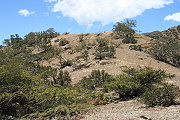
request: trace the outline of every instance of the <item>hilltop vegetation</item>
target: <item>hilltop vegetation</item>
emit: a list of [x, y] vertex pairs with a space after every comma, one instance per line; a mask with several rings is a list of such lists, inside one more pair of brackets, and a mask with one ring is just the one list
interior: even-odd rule
[[151, 47], [150, 54], [151, 54], [157, 59], [164, 62], [171, 64], [178, 67], [180, 66], [180, 24], [179, 26], [172, 28], [162, 32], [158, 32], [147, 34], [150, 37], [154, 39], [155, 39], [152, 44], [152, 49]]
[[[126, 67], [121, 74], [116, 75], [107, 73], [105, 70], [93, 70], [90, 74], [79, 80], [77, 84], [72, 85], [71, 82], [73, 81], [70, 71], [77, 71], [81, 69], [85, 69], [95, 64], [105, 65], [109, 63], [101, 63], [101, 61], [112, 60], [116, 59], [117, 49], [123, 44], [129, 44], [129, 49], [138, 51], [151, 53], [155, 58], [173, 65], [179, 67], [180, 55], [179, 57], [180, 48], [179, 39], [170, 36], [155, 38], [151, 46], [147, 49], [137, 43], [138, 41], [135, 37], [135, 30], [132, 28], [136, 26], [136, 21], [128, 20], [125, 22], [116, 24], [113, 29], [113, 34], [107, 37], [103, 37], [101, 32], [92, 36], [89, 34], [82, 34], [78, 35], [72, 40], [68, 39], [69, 33], [62, 34], [56, 33], [53, 28], [40, 32], [32, 32], [28, 34], [22, 39], [18, 34], [10, 36], [10, 38], [3, 41], [7, 45], [0, 48], [0, 119], [6, 119], [10, 116], [17, 118], [53, 118], [55, 117], [69, 119], [74, 115], [81, 113], [85, 109], [99, 105], [107, 104], [114, 101], [127, 100], [137, 98], [142, 102], [151, 107], [156, 105], [167, 106], [175, 104], [175, 100], [179, 95], [179, 88], [175, 86], [167, 84], [164, 80], [174, 77], [174, 75], [168, 74], [162, 70], [158, 70], [148, 67], [132, 68], [134, 67]], [[57, 59], [59, 60], [55, 67], [50, 65], [43, 65], [42, 63], [53, 59]], [[118, 96], [113, 96], [110, 92], [115, 92]], [[78, 41], [77, 44], [71, 43]]]

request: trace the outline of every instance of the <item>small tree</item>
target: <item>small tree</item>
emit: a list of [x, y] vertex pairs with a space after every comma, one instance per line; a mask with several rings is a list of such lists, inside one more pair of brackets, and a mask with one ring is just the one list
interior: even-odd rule
[[13, 35], [12, 36], [11, 34], [10, 39], [6, 39], [4, 40], [4, 44], [7, 44], [5, 45], [10, 46], [14, 48], [19, 48], [23, 43], [23, 39], [17, 34]]
[[127, 20], [124, 22], [118, 22], [116, 23], [118, 24], [114, 25], [113, 30], [113, 32], [117, 38], [121, 38], [123, 39], [123, 43], [136, 43], [138, 42], [134, 39], [135, 29], [134, 31], [133, 27], [136, 27], [136, 21], [134, 20]]

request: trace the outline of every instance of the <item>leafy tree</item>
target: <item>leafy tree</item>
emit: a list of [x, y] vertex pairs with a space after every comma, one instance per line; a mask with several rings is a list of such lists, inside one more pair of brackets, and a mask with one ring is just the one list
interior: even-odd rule
[[19, 48], [23, 43], [23, 39], [17, 34], [13, 35], [12, 36], [11, 34], [10, 39], [6, 39], [4, 40], [4, 44], [7, 44], [5, 45], [10, 46], [14, 48]]
[[123, 38], [123, 43], [137, 43], [137, 42], [134, 38], [135, 30], [132, 28], [136, 27], [136, 21], [134, 20], [127, 20], [124, 22], [117, 22], [115, 26], [114, 24], [113, 31], [113, 32], [117, 38]]

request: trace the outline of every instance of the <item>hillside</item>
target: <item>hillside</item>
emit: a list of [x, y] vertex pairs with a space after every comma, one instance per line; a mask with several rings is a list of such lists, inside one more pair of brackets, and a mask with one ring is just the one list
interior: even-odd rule
[[60, 34], [51, 29], [40, 32], [32, 32], [26, 35], [24, 38], [20, 38], [17, 34], [4, 41], [7, 46], [0, 46], [0, 88], [1, 93], [0, 98], [0, 119], [19, 119], [23, 118], [32, 119], [57, 119], [78, 120], [82, 119], [87, 120], [144, 120], [149, 118], [153, 120], [166, 120], [164, 119], [179, 120], [178, 116], [180, 108], [179, 104], [180, 100], [179, 94], [180, 80], [180, 58], [179, 54], [180, 50], [180, 25], [161, 32], [155, 32], [143, 34], [138, 34], [130, 28], [130, 33], [126, 32], [123, 39], [123, 34], [115, 34], [115, 32], [107, 32], [91, 34], [70, 34], [68, 33]]
[[[105, 70], [110, 74], [118, 74], [122, 73], [122, 68], [127, 67], [151, 67], [157, 69], [162, 69], [168, 72], [168, 73], [175, 74], [177, 78], [174, 78], [175, 85], [180, 85], [179, 81], [176, 80], [180, 78], [180, 73], [179, 68], [175, 67], [172, 66], [163, 62], [156, 60], [150, 55], [146, 53], [143, 51], [137, 51], [131, 50], [130, 51], [129, 46], [133, 44], [123, 44], [120, 39], [114, 39], [112, 36], [112, 32], [106, 32], [108, 33], [92, 34], [84, 35], [84, 43], [79, 42], [79, 36], [82, 34], [75, 34], [61, 35], [56, 38], [51, 39], [51, 44], [54, 46], [58, 46], [59, 42], [54, 42], [58, 39], [65, 39], [69, 41], [70, 43], [62, 47], [63, 51], [64, 51], [62, 55], [63, 59], [67, 60], [71, 60], [73, 61], [76, 57], [80, 56], [83, 51], [83, 47], [81, 51], [76, 53], [76, 49], [82, 44], [91, 45], [88, 47], [92, 47], [89, 51], [90, 56], [88, 61], [86, 62], [81, 59], [80, 60], [78, 64], [82, 64], [82, 68], [78, 68], [76, 71], [74, 66], [68, 66], [62, 69], [64, 70], [68, 70], [68, 72], [70, 72], [72, 79], [72, 84], [75, 84], [85, 76], [86, 76], [91, 73], [92, 70], [98, 70], [96, 69]], [[115, 58], [111, 59], [99, 60], [95, 60], [93, 54], [94, 51], [92, 44], [96, 44], [96, 39], [99, 38], [104, 38], [109, 40], [111, 44], [117, 46], [116, 51]], [[136, 34], [135, 36], [138, 42], [137, 45], [141, 45], [145, 51], [148, 49], [153, 39], [145, 35], [141, 34]], [[52, 59], [45, 61], [40, 61], [41, 65], [46, 66], [51, 66], [57, 69], [60, 65], [60, 59], [58, 58], [52, 58]]]
[[170, 37], [171, 37], [175, 38], [180, 39], [180, 25], [174, 27], [167, 29], [169, 30], [165, 30], [161, 32], [160, 31], [156, 31], [148, 33], [146, 33], [144, 34], [152, 38], [157, 38], [165, 36]]

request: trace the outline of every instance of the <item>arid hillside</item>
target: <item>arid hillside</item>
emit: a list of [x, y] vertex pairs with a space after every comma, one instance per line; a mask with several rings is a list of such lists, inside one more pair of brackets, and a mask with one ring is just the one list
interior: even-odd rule
[[[132, 50], [128, 47], [135, 44], [123, 44], [121, 39], [115, 39], [112, 32], [103, 32], [105, 33], [89, 34], [72, 34], [60, 35], [57, 37], [52, 39], [51, 42], [52, 45], [61, 48], [63, 52], [60, 57], [58, 57], [52, 58], [48, 60], [40, 61], [41, 65], [46, 66], [51, 66], [55, 68], [60, 68], [62, 60], [63, 61], [73, 61], [72, 65], [64, 67], [63, 70], [67, 70], [70, 74], [72, 78], [72, 84], [75, 84], [85, 76], [86, 76], [91, 73], [92, 70], [104, 70], [109, 73], [114, 75], [122, 73], [122, 68], [127, 67], [151, 67], [155, 69], [161, 69], [167, 71], [167, 73], [175, 74], [176, 76], [174, 79], [169, 81], [170, 82], [180, 86], [180, 81], [177, 79], [180, 79], [180, 72], [179, 68], [173, 66], [163, 62], [157, 60], [147, 53], [147, 51], [150, 47], [151, 44], [154, 39], [150, 37], [147, 37], [151, 35], [135, 34], [135, 39], [136, 37], [137, 43], [134, 45], [141, 45], [143, 50], [144, 51], [138, 51]], [[106, 58], [102, 60], [96, 59], [95, 58], [94, 54], [97, 46], [97, 42], [96, 40], [100, 38], [103, 38], [108, 40], [111, 45], [115, 47], [116, 51], [114, 58]], [[89, 55], [87, 60], [84, 60], [81, 56], [85, 50], [87, 50]], [[59, 46], [59, 42], [63, 40], [65, 40], [69, 41], [68, 44], [67, 44], [63, 46]], [[167, 31], [173, 31], [177, 30], [177, 27], [173, 27], [173, 28], [168, 30], [164, 32], [162, 32], [162, 34], [166, 34], [170, 32]], [[176, 32], [177, 33], [180, 31]]]

